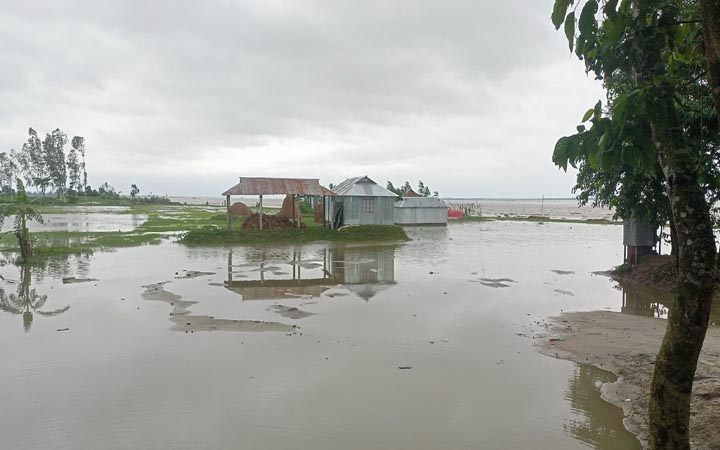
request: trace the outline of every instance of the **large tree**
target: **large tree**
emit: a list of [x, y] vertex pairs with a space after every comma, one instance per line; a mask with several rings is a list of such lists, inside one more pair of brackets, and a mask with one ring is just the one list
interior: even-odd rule
[[38, 136], [37, 132], [33, 128], [29, 128], [28, 133], [28, 141], [23, 145], [22, 154], [22, 168], [23, 172], [26, 176], [26, 181], [42, 191], [43, 196], [50, 182], [47, 169], [44, 155], [42, 142]]
[[[687, 75], [693, 73], [693, 77], [707, 80], [706, 61], [702, 49], [703, 36], [699, 24], [700, 11], [696, 2], [677, 0], [630, 0], [580, 1], [569, 11], [575, 0], [556, 0], [551, 19], [557, 28], [563, 26], [571, 49], [585, 62], [586, 68], [609, 87], [619, 76], [631, 81], [631, 88], [612, 99], [609, 110], [604, 111], [600, 102], [583, 119], [590, 126], [579, 125], [577, 134], [559, 139], [554, 155], [555, 162], [563, 167], [579, 155], [605, 169], [627, 164], [644, 171], [658, 163], [662, 172], [678, 243], [678, 279], [668, 320], [667, 331], [656, 360], [650, 396], [650, 449], [689, 449], [690, 398], [695, 371], [707, 328], [714, 287], [716, 250], [707, 192], [698, 168], [708, 157], [705, 146], [694, 144], [683, 124], [684, 105], [677, 92], [695, 80]], [[711, 77], [709, 81], [714, 90], [718, 87]]]
[[86, 153], [85, 141], [84, 137], [78, 136], [74, 136], [71, 142], [71, 146], [74, 151], [79, 155], [79, 159], [78, 170], [82, 177], [80, 183], [79, 190], [86, 191], [87, 187], [87, 177], [85, 157]]
[[43, 142], [43, 149], [45, 162], [47, 169], [50, 182], [61, 199], [64, 199], [67, 185], [67, 169], [65, 157], [65, 150], [64, 148], [67, 143], [67, 136], [59, 129], [54, 129], [51, 134], [46, 134], [46, 138]]

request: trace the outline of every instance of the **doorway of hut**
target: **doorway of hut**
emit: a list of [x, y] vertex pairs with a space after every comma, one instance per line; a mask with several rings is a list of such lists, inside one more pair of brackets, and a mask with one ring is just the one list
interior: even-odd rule
[[333, 222], [333, 228], [338, 229], [344, 225], [344, 211], [343, 202], [335, 202], [335, 210]]

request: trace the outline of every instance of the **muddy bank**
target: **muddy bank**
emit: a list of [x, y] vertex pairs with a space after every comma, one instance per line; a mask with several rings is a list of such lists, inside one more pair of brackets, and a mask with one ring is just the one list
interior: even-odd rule
[[[648, 393], [656, 355], [665, 332], [667, 322], [660, 319], [636, 316], [606, 311], [567, 313], [553, 319], [549, 334], [539, 341], [541, 351], [550, 356], [593, 365], [614, 372], [618, 377], [617, 382], [603, 386], [602, 391], [604, 398], [623, 409], [625, 416], [624, 423], [629, 430], [637, 435], [646, 448], [648, 429]], [[720, 428], [716, 426], [720, 421], [720, 327], [710, 327], [701, 353], [693, 392], [691, 414], [691, 443], [693, 449], [707, 450], [720, 448]]]
[[[144, 300], [165, 302], [174, 308], [169, 314], [172, 323], [171, 330], [188, 332], [203, 331], [225, 331], [248, 332], [272, 332], [295, 333], [299, 330], [297, 326], [276, 322], [249, 320], [219, 319], [212, 316], [190, 314], [189, 308], [198, 302], [182, 300], [181, 296], [167, 290], [163, 287], [170, 281], [166, 281], [142, 286], [146, 290], [140, 295]], [[302, 315], [294, 318], [306, 317]], [[296, 308], [290, 308], [300, 312]]]
[[675, 257], [670, 255], [648, 255], [641, 258], [637, 265], [630, 267], [622, 266], [606, 274], [618, 282], [625, 283], [631, 283], [665, 291], [671, 291], [675, 284], [677, 279], [677, 275], [675, 261]]

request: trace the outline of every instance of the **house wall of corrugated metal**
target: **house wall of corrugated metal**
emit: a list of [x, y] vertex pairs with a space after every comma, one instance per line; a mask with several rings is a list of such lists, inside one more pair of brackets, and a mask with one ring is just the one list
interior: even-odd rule
[[394, 223], [402, 225], [436, 224], [447, 224], [447, 208], [408, 208], [394, 207]]
[[655, 241], [656, 231], [651, 224], [644, 220], [640, 219], [628, 219], [623, 222], [624, 229], [623, 238], [623, 245], [628, 246], [655, 246]]
[[[344, 210], [344, 225], [390, 225], [394, 224], [394, 209], [395, 197], [371, 197], [349, 196], [336, 196], [335, 201], [342, 201]], [[367, 199], [372, 198], [375, 200], [374, 213], [362, 213], [362, 199]]]

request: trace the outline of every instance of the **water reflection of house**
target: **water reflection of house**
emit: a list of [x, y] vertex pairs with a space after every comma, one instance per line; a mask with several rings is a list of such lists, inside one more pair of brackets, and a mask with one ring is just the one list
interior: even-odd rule
[[326, 291], [339, 285], [353, 292], [360, 297], [368, 300], [390, 285], [395, 284], [394, 273], [394, 245], [380, 247], [343, 247], [327, 248], [323, 250], [321, 259], [314, 259], [309, 255], [303, 255], [302, 250], [293, 252], [292, 260], [283, 263], [269, 262], [259, 262], [254, 265], [242, 264], [247, 269], [241, 273], [237, 272], [232, 259], [232, 251], [229, 255], [226, 288], [241, 295], [244, 300], [267, 300], [297, 297], [318, 297]]
[[343, 284], [362, 298], [368, 300], [390, 285], [395, 284], [394, 265], [394, 257], [395, 247], [386, 246], [373, 248], [338, 248], [334, 249], [332, 262], [333, 274], [338, 283]]

